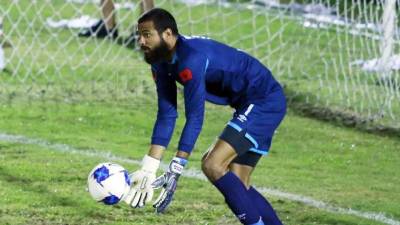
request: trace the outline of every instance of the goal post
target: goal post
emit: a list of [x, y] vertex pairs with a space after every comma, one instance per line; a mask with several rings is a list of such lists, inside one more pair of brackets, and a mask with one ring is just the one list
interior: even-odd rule
[[391, 71], [391, 64], [390, 60], [394, 53], [394, 40], [396, 21], [396, 0], [386, 0], [384, 5], [384, 9], [382, 18], [382, 22], [381, 26], [383, 35], [382, 35], [380, 51], [381, 51], [381, 57], [379, 61], [378, 67], [382, 74], [383, 78], [390, 77]]
[[[181, 33], [188, 35], [200, 35], [207, 36], [241, 49], [255, 56], [270, 69], [274, 75], [285, 87], [288, 98], [307, 107], [326, 110], [358, 119], [357, 123], [364, 123], [394, 127], [400, 129], [400, 90], [399, 71], [400, 67], [398, 10], [399, 0], [328, 0], [155, 0], [156, 6], [170, 10], [176, 18]], [[77, 35], [80, 29], [101, 17], [100, 0], [12, 0], [0, 2], [0, 18], [3, 18], [3, 38], [0, 43], [4, 52], [5, 68], [0, 74], [0, 99], [23, 99], [50, 98], [60, 101], [67, 99], [109, 99], [113, 101], [123, 101], [127, 98], [135, 98], [154, 95], [154, 89], [148, 66], [143, 62], [141, 54], [133, 48], [127, 48], [116, 40], [93, 38], [82, 38]], [[138, 1], [128, 0], [115, 0], [116, 19], [120, 36], [127, 37], [132, 34], [135, 23], [140, 11]], [[10, 44], [11, 48], [4, 48], [5, 38]]]

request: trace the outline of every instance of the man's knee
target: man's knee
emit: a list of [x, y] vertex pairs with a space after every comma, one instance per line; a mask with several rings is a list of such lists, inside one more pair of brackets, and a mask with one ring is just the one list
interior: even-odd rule
[[202, 163], [202, 170], [205, 175], [213, 182], [217, 180], [225, 174], [227, 170], [227, 167], [216, 162], [211, 160], [205, 159]]
[[209, 151], [205, 152], [207, 153], [204, 153], [201, 159], [201, 160], [202, 165], [205, 161], [209, 153]]

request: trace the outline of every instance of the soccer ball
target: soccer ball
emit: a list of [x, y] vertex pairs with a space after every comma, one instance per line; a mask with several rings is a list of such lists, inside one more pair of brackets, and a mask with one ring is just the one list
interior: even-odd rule
[[118, 203], [124, 196], [128, 191], [130, 187], [131, 182], [127, 171], [121, 166], [117, 164], [108, 162], [106, 163], [101, 163], [94, 167], [94, 169], [89, 173], [88, 180], [88, 190], [90, 194], [96, 201], [101, 202], [107, 205], [113, 205]]

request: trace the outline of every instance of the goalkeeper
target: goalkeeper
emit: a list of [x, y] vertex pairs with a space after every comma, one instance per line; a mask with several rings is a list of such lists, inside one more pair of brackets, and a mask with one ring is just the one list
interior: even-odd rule
[[[155, 7], [141, 16], [138, 21], [139, 44], [144, 54], [145, 61], [150, 64], [158, 95], [158, 112], [151, 140], [151, 145], [148, 154], [144, 156], [141, 169], [131, 175], [135, 182], [124, 200], [133, 207], [141, 207], [152, 199], [154, 188], [162, 187], [161, 193], [153, 205], [159, 213], [163, 212], [172, 200], [178, 179], [184, 168], [202, 128], [206, 101], [221, 105], [229, 105], [236, 110], [212, 149], [203, 156], [202, 163], [202, 170], [209, 180], [223, 195], [228, 206], [243, 224], [268, 225], [282, 224], [270, 204], [254, 187], [250, 186], [250, 176], [260, 158], [268, 152], [274, 132], [284, 117], [286, 110], [286, 100], [282, 89], [269, 70], [256, 59], [244, 52], [210, 39], [194, 37], [186, 37], [179, 34], [175, 20], [168, 11]], [[178, 150], [164, 175], [156, 179], [156, 172], [163, 154], [169, 143], [173, 132], [177, 115], [177, 83], [183, 86], [186, 122], [180, 138]]]

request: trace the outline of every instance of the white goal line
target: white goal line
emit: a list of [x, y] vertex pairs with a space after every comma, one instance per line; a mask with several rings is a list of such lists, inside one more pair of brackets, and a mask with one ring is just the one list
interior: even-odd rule
[[[330, 205], [321, 201], [316, 200], [309, 197], [285, 192], [275, 189], [257, 186], [257, 188], [261, 193], [272, 196], [287, 199], [291, 201], [299, 202], [309, 206], [336, 214], [345, 214], [372, 220], [391, 225], [400, 225], [400, 221], [388, 217], [382, 212], [377, 213], [375, 212], [364, 212], [347, 208], [343, 208]], [[41, 139], [27, 137], [19, 135], [12, 135], [4, 133], [0, 133], [0, 141], [10, 143], [24, 144], [31, 145], [36, 145], [41, 147], [59, 152], [82, 155], [90, 157], [95, 157], [110, 161], [117, 161], [136, 165], [140, 165], [141, 161], [118, 156], [106, 151], [102, 151], [93, 149], [78, 149], [65, 144], [54, 143]], [[183, 176], [200, 180], [207, 181], [206, 177], [197, 169], [193, 168], [189, 168], [184, 171]], [[161, 166], [164, 170], [169, 166], [162, 163]]]

